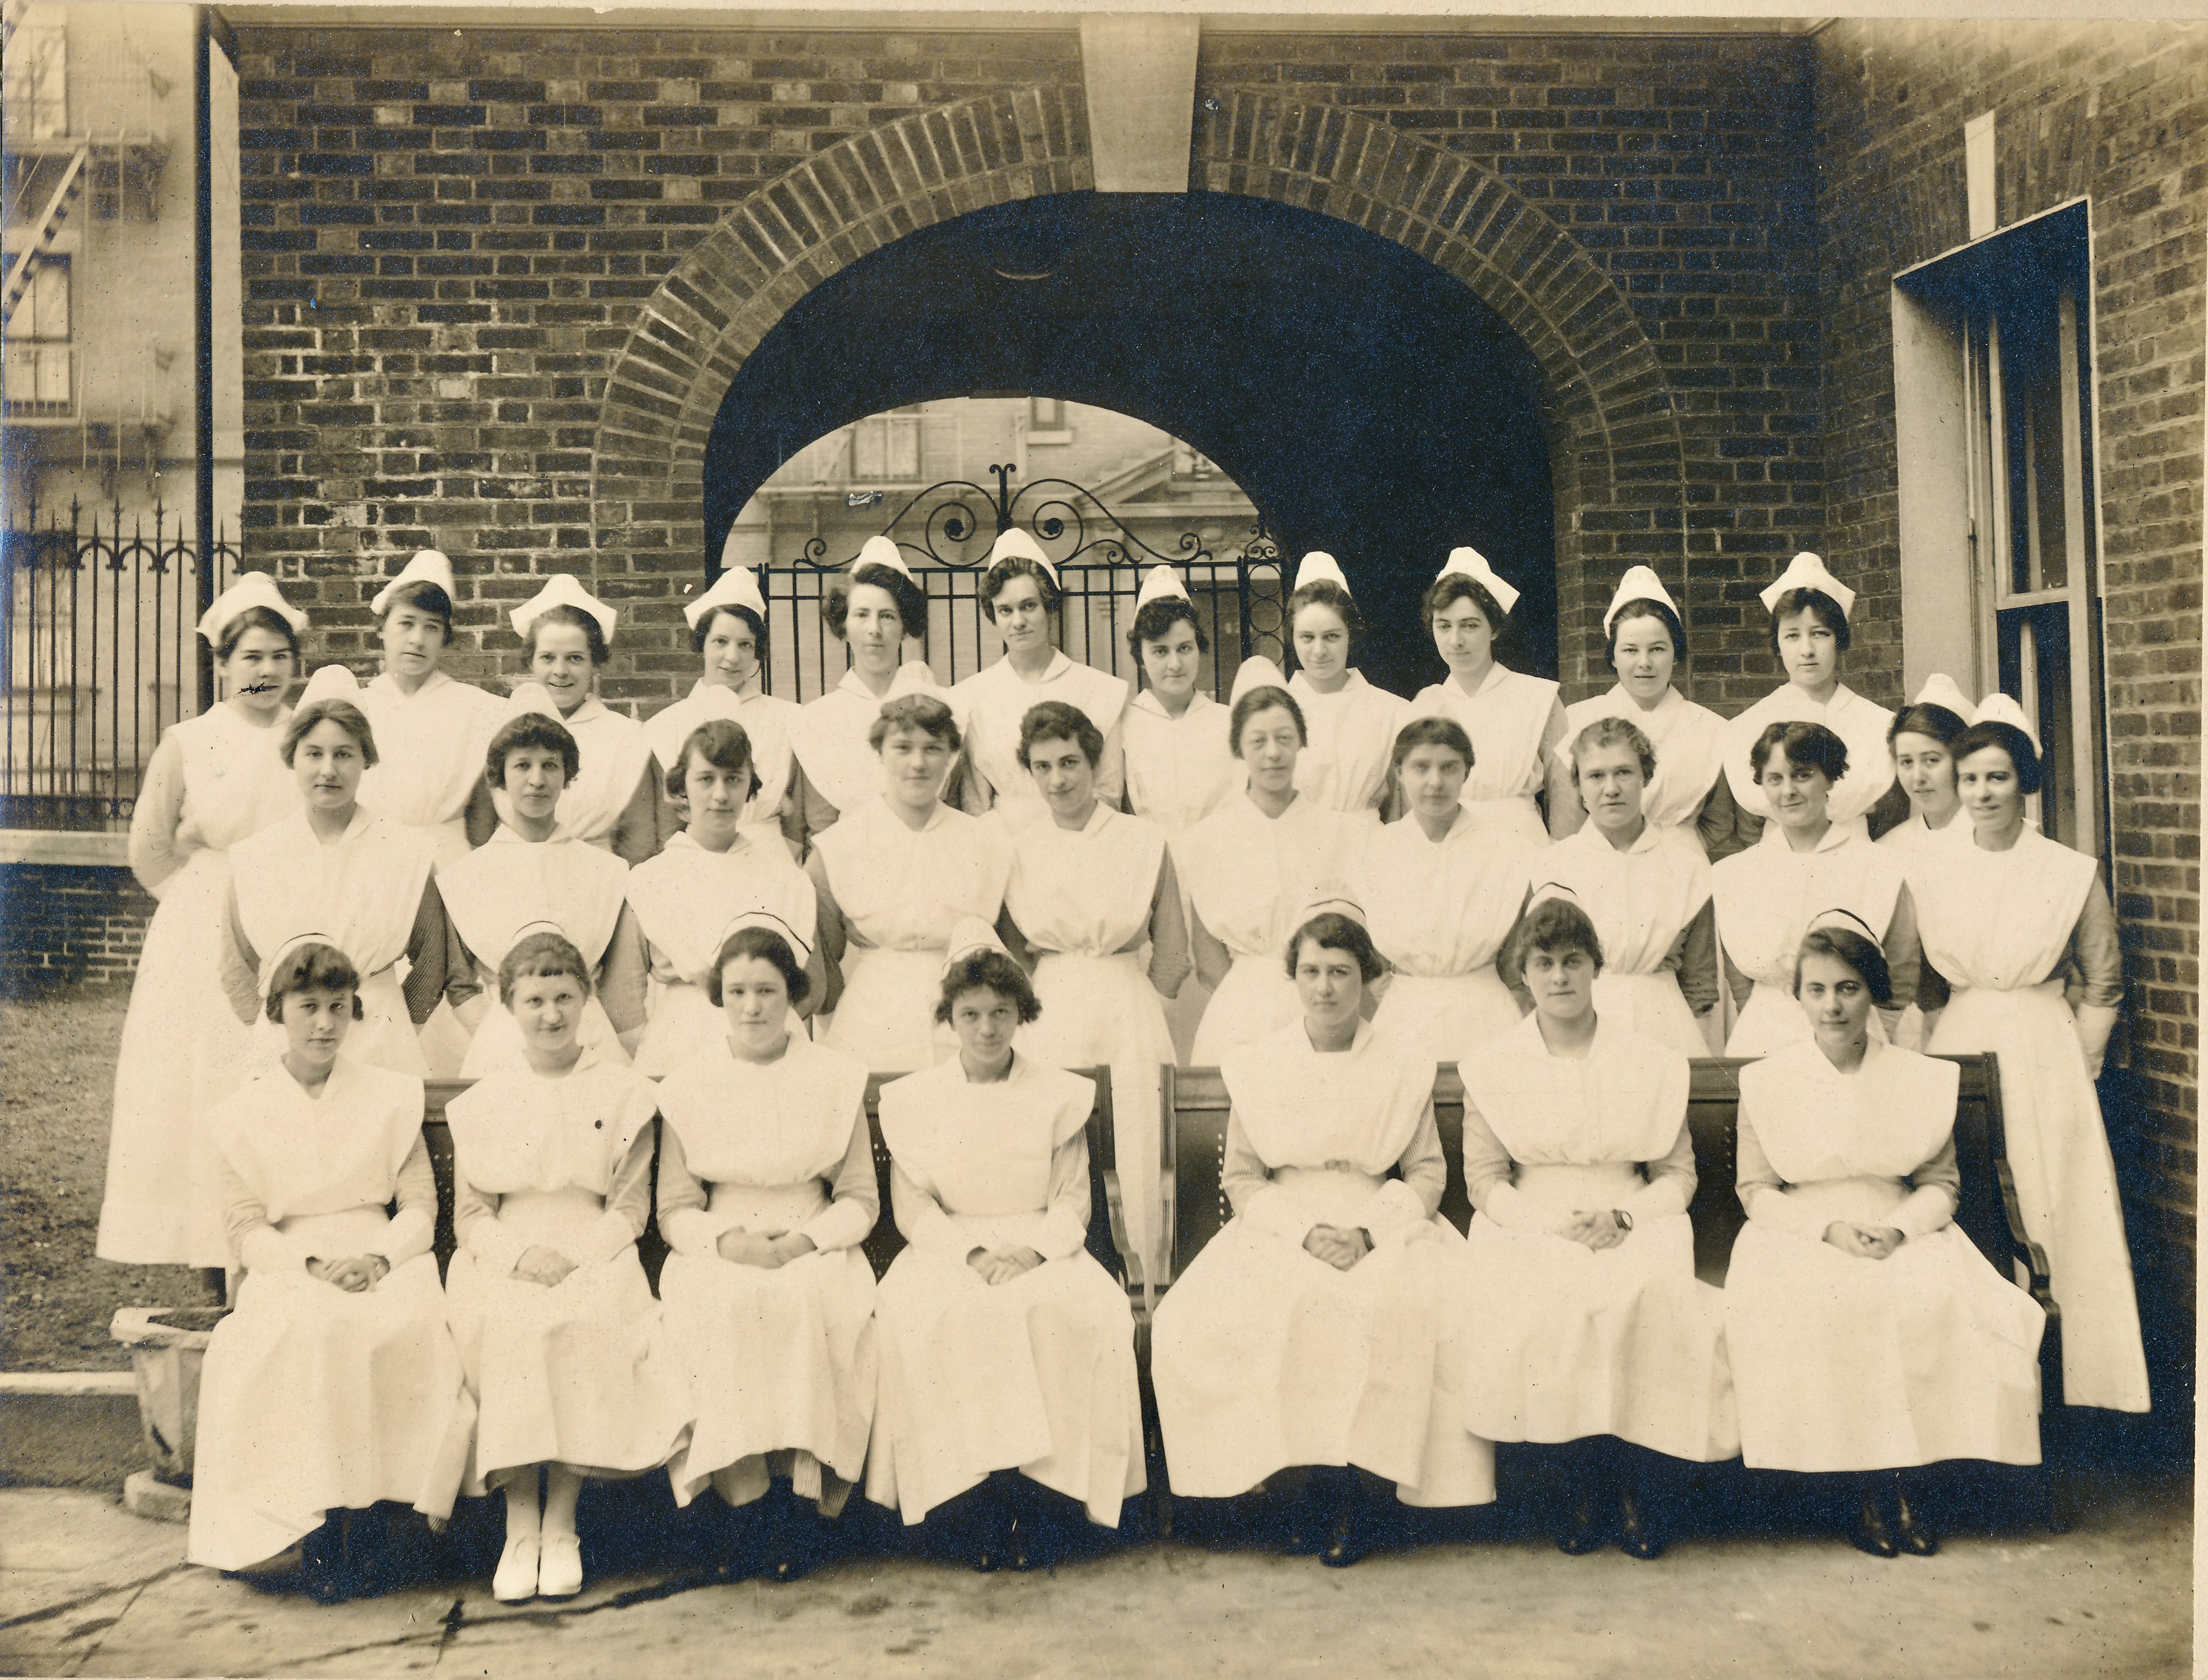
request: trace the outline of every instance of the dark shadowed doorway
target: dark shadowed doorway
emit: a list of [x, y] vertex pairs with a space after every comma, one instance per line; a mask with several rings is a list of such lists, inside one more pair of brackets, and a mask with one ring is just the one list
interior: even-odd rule
[[1406, 694], [1443, 674], [1414, 606], [1450, 547], [1470, 542], [1523, 591], [1503, 652], [1515, 668], [1556, 675], [1553, 489], [1535, 364], [1512, 330], [1460, 282], [1392, 242], [1331, 217], [1240, 196], [1073, 194], [1022, 201], [956, 217], [885, 245], [824, 281], [788, 310], [732, 380], [709, 438], [704, 465], [707, 553], [714, 555], [746, 501], [777, 465], [824, 433], [872, 413], [942, 397], [1017, 392], [1099, 405], [1147, 420], [1199, 449], [1243, 488], [1288, 555], [1323, 548], [1344, 562], [1375, 633], [1359, 660], [1371, 680]]

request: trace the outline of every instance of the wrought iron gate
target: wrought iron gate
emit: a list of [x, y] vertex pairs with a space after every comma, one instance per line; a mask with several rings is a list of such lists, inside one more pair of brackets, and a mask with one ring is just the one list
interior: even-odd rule
[[[1057, 567], [1061, 592], [1061, 646], [1069, 657], [1139, 682], [1138, 663], [1125, 643], [1143, 577], [1154, 564], [1172, 567], [1185, 585], [1209, 643], [1209, 687], [1222, 701], [1244, 657], [1259, 653], [1285, 663], [1287, 579], [1280, 551], [1260, 518], [1237, 553], [1215, 554], [1194, 531], [1182, 531], [1169, 553], [1151, 546], [1087, 489], [1064, 478], [1043, 478], [1014, 491], [1010, 465], [992, 465], [995, 491], [970, 481], [945, 481], [917, 493], [879, 528], [901, 547], [929, 603], [926, 657], [939, 681], [947, 684], [975, 672], [995, 651], [977, 594], [988, 551], [997, 536], [1017, 523], [1031, 531]], [[771, 692], [802, 701], [834, 685], [845, 669], [846, 655], [826, 626], [820, 605], [855, 558], [816, 537], [795, 557], [769, 561], [761, 579], [769, 615]]]

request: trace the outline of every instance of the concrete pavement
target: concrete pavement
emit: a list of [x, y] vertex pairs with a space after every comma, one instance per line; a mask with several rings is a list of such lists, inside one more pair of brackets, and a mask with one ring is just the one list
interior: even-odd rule
[[[1737, 1537], [1688, 1536], [1657, 1563], [1638, 1563], [1615, 1551], [1569, 1559], [1507, 1515], [1474, 1519], [1457, 1539], [1374, 1557], [1342, 1573], [1257, 1551], [1178, 1541], [1104, 1551], [1046, 1574], [983, 1575], [907, 1553], [852, 1557], [794, 1585], [693, 1584], [695, 1526], [645, 1518], [581, 1598], [563, 1605], [499, 1606], [486, 1577], [443, 1580], [334, 1607], [261, 1590], [183, 1563], [183, 1528], [130, 1517], [111, 1497], [70, 1489], [0, 1490], [0, 1672], [59, 1675], [453, 1674], [485, 1677], [896, 1676], [969, 1677], [1087, 1676], [1257, 1677], [1443, 1675], [1532, 1680], [1706, 1676], [2030, 1677], [2181, 1676], [2191, 1663], [2190, 1477], [2127, 1474], [2097, 1482], [2073, 1533], [2052, 1537], [2008, 1513], [1979, 1532], [1952, 1533], [1938, 1557], [1877, 1562], [1792, 1515]], [[618, 1494], [584, 1510], [586, 1537], [622, 1521]]]

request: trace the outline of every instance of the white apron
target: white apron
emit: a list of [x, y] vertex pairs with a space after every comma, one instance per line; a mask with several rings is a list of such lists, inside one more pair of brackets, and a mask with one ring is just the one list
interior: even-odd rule
[[1533, 866], [1536, 886], [1548, 881], [1569, 887], [1593, 924], [1604, 954], [1604, 965], [1593, 985], [1597, 1013], [1691, 1058], [1711, 1053], [1702, 1027], [1683, 994], [1678, 973], [1663, 966], [1675, 942], [1712, 897], [1712, 870], [1689, 825], [1665, 830], [1651, 820], [1628, 850], [1619, 852], [1591, 820], [1540, 855]]
[[[561, 721], [577, 741], [579, 761], [579, 773], [567, 783], [558, 802], [555, 839], [577, 839], [602, 849], [609, 849], [619, 821], [642, 779], [653, 765], [651, 747], [641, 723], [609, 708], [594, 694]], [[502, 789], [494, 789], [494, 804], [503, 821], [511, 813]]]
[[[823, 1467], [846, 1485], [861, 1479], [874, 1412], [878, 1379], [872, 1269], [858, 1245], [814, 1251], [777, 1269], [755, 1267], [677, 1249], [663, 1267], [660, 1288], [670, 1339], [685, 1363], [698, 1415], [689, 1442], [669, 1467], [677, 1505], [687, 1505], [709, 1483], [733, 1506], [760, 1496], [770, 1481], [770, 1455], [789, 1454], [793, 1488], [801, 1497], [823, 1498]], [[709, 1186], [711, 1229], [771, 1233], [800, 1228], [829, 1206], [829, 1187], [843, 1161], [864, 1100], [867, 1071], [851, 1058], [794, 1035], [777, 1061], [753, 1065], [721, 1050], [700, 1054], [675, 1069], [659, 1087], [664, 1124], [679, 1139], [689, 1173]]]
[[[2029, 1294], [2000, 1275], [1957, 1226], [1910, 1238], [1884, 1261], [1851, 1256], [1815, 1237], [1751, 1219], [1737, 1239], [1723, 1294], [1745, 1461], [1750, 1467], [1811, 1472], [1870, 1471], [1965, 1458], [2032, 1465], [2040, 1460], [2038, 1346], [2045, 1318]], [[1742, 1070], [1739, 1125], [1753, 1134], [1809, 1225], [1838, 1220], [1879, 1226], [1909, 1192], [1904, 1181], [1941, 1149], [1953, 1125], [1959, 1069], [1874, 1041], [1857, 1073], [1841, 1074], [1813, 1042], [1788, 1047]]]
[[879, 754], [867, 737], [884, 703], [914, 693], [944, 696], [927, 664], [915, 661], [901, 664], [885, 694], [877, 699], [855, 670], [847, 669], [837, 686], [803, 705], [793, 729], [793, 753], [813, 788], [841, 814], [880, 797], [884, 792]]
[[304, 1271], [308, 1254], [337, 1258], [401, 1245], [393, 1226], [423, 1215], [387, 1215], [400, 1169], [419, 1141], [423, 1099], [419, 1079], [339, 1059], [320, 1098], [312, 1100], [280, 1066], [257, 1074], [209, 1119], [217, 1149], [257, 1196], [274, 1227], [294, 1245], [297, 1263], [247, 1272], [232, 1311], [214, 1329], [201, 1373], [188, 1557], [195, 1564], [237, 1569], [273, 1557], [321, 1525], [327, 1512], [395, 1500], [435, 1519], [448, 1516], [462, 1477], [475, 1417], [447, 1321], [435, 1260], [417, 1229], [420, 1251], [400, 1262], [372, 1290], [351, 1294]]
[[[1875, 843], [1892, 851], [1908, 875], [1943, 847], [1957, 843], [1970, 844], [1974, 827], [1967, 813], [1958, 809], [1946, 827], [1932, 830], [1913, 812], [1905, 822], [1879, 837]], [[1903, 1047], [1921, 1051], [1926, 1049], [1923, 1017], [1919, 1005], [1913, 1002], [1902, 1012], [1893, 1041]]]
[[1466, 812], [1438, 843], [1427, 839], [1415, 816], [1382, 826], [1370, 835], [1350, 879], [1377, 949], [1394, 968], [1373, 1020], [1437, 1063], [1517, 1025], [1520, 1005], [1496, 973], [1495, 957], [1515, 925], [1528, 890], [1533, 852], [1513, 831], [1483, 829]]
[[[477, 1078], [497, 1067], [525, 1065], [520, 1030], [509, 1012], [497, 1003], [496, 979], [499, 965], [531, 922], [550, 921], [574, 945], [595, 973], [605, 957], [623, 904], [627, 866], [608, 850], [560, 837], [533, 844], [502, 824], [489, 841], [437, 877], [447, 914], [477, 964], [492, 1004], [468, 1047], [461, 1069], [463, 1077]], [[626, 1065], [628, 1057], [595, 993], [585, 1005], [578, 1037], [585, 1047]]]
[[1047, 807], [1028, 771], [1019, 765], [1017, 753], [1022, 721], [1033, 706], [1052, 699], [1072, 705], [1086, 715], [1105, 737], [1105, 753], [1098, 768], [1095, 792], [1100, 801], [1117, 804], [1123, 785], [1120, 723], [1131, 693], [1125, 680], [1054, 651], [1041, 676], [1031, 682], [1021, 677], [1003, 657], [956, 685], [946, 693], [964, 736], [968, 759], [993, 792], [993, 804], [1011, 828], [1047, 818]]
[[882, 1280], [876, 1295], [880, 1380], [867, 1493], [912, 1523], [999, 1469], [1013, 1469], [1082, 1504], [1092, 1522], [1116, 1527], [1123, 1501], [1144, 1487], [1140, 1406], [1133, 1353], [1133, 1322], [1125, 1294], [1083, 1247], [1051, 1259], [1007, 1284], [991, 1286], [965, 1260], [973, 1246], [1041, 1245], [1054, 1152], [1082, 1131], [1095, 1098], [1091, 1082], [1015, 1053], [1012, 1069], [1002, 1083], [970, 1083], [956, 1059], [884, 1086], [879, 1103], [882, 1134], [900, 1168], [949, 1215], [947, 1230], [904, 1248]]
[[700, 679], [686, 696], [655, 714], [642, 726], [663, 781], [689, 735], [709, 720], [725, 718], [742, 725], [750, 742], [753, 766], [760, 786], [740, 814], [739, 828], [747, 837], [788, 849], [782, 835], [780, 813], [790, 786], [800, 708], [795, 703], [761, 693], [756, 682], [742, 693]]
[[1461, 797], [1482, 829], [1509, 831], [1533, 848], [1547, 844], [1549, 834], [1533, 796], [1545, 787], [1547, 768], [1540, 746], [1558, 695], [1557, 682], [1512, 671], [1499, 663], [1492, 664], [1476, 694], [1467, 694], [1453, 676], [1420, 691], [1411, 703], [1407, 716], [1450, 717], [1467, 730], [1476, 758]]
[[1848, 770], [1831, 789], [1827, 813], [1834, 826], [1852, 829], [1857, 837], [1867, 837], [1866, 815], [1895, 781], [1887, 735], [1895, 714], [1840, 683], [1829, 703], [1821, 704], [1790, 682], [1773, 691], [1730, 722], [1725, 741], [1725, 767], [1737, 805], [1752, 816], [1769, 820], [1770, 807], [1755, 778], [1750, 752], [1757, 738], [1773, 723], [1798, 722], [1821, 723], [1840, 738], [1846, 748]]
[[1146, 689], [1134, 696], [1125, 711], [1125, 745], [1127, 802], [1133, 813], [1158, 824], [1169, 835], [1178, 835], [1231, 801], [1245, 780], [1242, 765], [1233, 756], [1227, 736], [1231, 710], [1201, 691], [1191, 695], [1188, 707], [1178, 719], [1168, 716], [1153, 692]]
[[364, 772], [358, 792], [359, 803], [402, 827], [423, 832], [431, 838], [439, 866], [456, 861], [469, 850], [464, 820], [468, 804], [483, 777], [488, 745], [505, 717], [505, 705], [496, 696], [437, 671], [431, 674], [411, 696], [404, 693], [387, 672], [362, 685], [356, 702], [373, 729], [380, 762]]
[[[660, 853], [627, 873], [624, 891], [648, 944], [651, 981], [648, 1024], [636, 1052], [635, 1066], [645, 1076], [659, 1078], [695, 1054], [721, 1047], [728, 1028], [722, 1011], [712, 1004], [705, 987], [725, 929], [736, 915], [749, 909], [768, 909], [809, 943], [816, 941], [816, 891], [809, 877], [794, 863], [778, 833], [763, 839], [740, 832], [729, 851], [715, 854], [699, 846], [687, 831], [675, 833]], [[793, 1011], [792, 1031], [803, 1037], [806, 1029]]]
[[[1899, 861], [1861, 837], [1859, 830], [1833, 823], [1812, 852], [1795, 852], [1774, 821], [1758, 843], [1719, 861], [1710, 872], [1719, 939], [1725, 955], [1755, 984], [1727, 1040], [1725, 1054], [1752, 1057], [1809, 1039], [1812, 1031], [1791, 988], [1801, 939], [1811, 919], [1835, 908], [1853, 913], [1884, 940], [1905, 881]], [[1874, 1014], [1869, 1030], [1882, 1040], [1885, 1029]]]
[[[1491, 1447], [1467, 1431], [1454, 1341], [1461, 1318], [1462, 1239], [1438, 1214], [1388, 1236], [1347, 1273], [1312, 1256], [1292, 1238], [1239, 1211], [1199, 1254], [1156, 1310], [1152, 1374], [1173, 1491], [1194, 1497], [1230, 1497], [1288, 1467], [1354, 1465], [1395, 1484], [1398, 1499], [1416, 1506], [1485, 1503], [1495, 1497]], [[1281, 1033], [1232, 1052], [1221, 1069], [1237, 1119], [1275, 1179], [1266, 1194], [1292, 1199], [1300, 1224], [1358, 1225], [1419, 1130], [1431, 1099], [1432, 1066], [1393, 1036], [1361, 1025], [1348, 1052], [1317, 1053], [1299, 1019]]]
[[1376, 807], [1391, 774], [1393, 743], [1407, 712], [1404, 699], [1371, 684], [1353, 669], [1341, 688], [1331, 693], [1321, 693], [1301, 670], [1290, 679], [1288, 688], [1302, 711], [1310, 737], [1296, 762], [1295, 787], [1317, 804], [1377, 822]]
[[840, 821], [817, 838], [817, 849], [851, 939], [843, 957], [844, 988], [825, 1041], [859, 1059], [875, 1072], [907, 1071], [932, 1065], [951, 1051], [948, 1030], [939, 1034], [933, 1018], [950, 935], [962, 918], [973, 915], [994, 924], [1011, 871], [1011, 844], [1002, 825], [938, 804], [922, 831], [912, 831], [881, 797], [843, 813]]
[[[655, 1113], [655, 1089], [633, 1071], [586, 1053], [565, 1076], [549, 1077], [525, 1067], [496, 1070], [447, 1105], [457, 1168], [475, 1191], [495, 1199], [501, 1251], [491, 1259], [465, 1243], [451, 1259], [447, 1282], [449, 1321], [479, 1415], [467, 1490], [477, 1493], [518, 1468], [552, 1462], [602, 1477], [635, 1474], [667, 1462], [691, 1419], [689, 1395], [625, 1221], [605, 1208], [614, 1174]], [[577, 1262], [576, 1269], [549, 1287], [513, 1275], [513, 1259], [542, 1244]]]
[[2061, 1309], [2066, 1402], [2136, 1413], [2149, 1410], [2150, 1400], [2132, 1269], [2111, 1152], [2095, 1087], [2086, 1075], [2081, 1043], [2057, 969], [2089, 891], [2097, 891], [2095, 861], [2027, 829], [2007, 853], [1987, 852], [1968, 839], [1921, 862], [1911, 879], [1923, 882], [1922, 926], [1926, 959], [1953, 987], [1928, 1047], [1939, 1054], [1994, 1050], [1999, 1057], [2007, 1145], [2027, 1232], [2048, 1251], [2054, 1293]]
[[117, 1053], [105, 1182], [95, 1251], [100, 1258], [128, 1263], [219, 1267], [227, 1263], [216, 1159], [202, 1127], [206, 1113], [234, 1089], [244, 1067], [249, 1039], [219, 983], [231, 879], [228, 848], [297, 808], [301, 795], [277, 748], [291, 713], [282, 711], [268, 729], [255, 728], [224, 704], [171, 726], [165, 736], [181, 754], [185, 792], [175, 842], [187, 861], [157, 889], [158, 906], [148, 924]]
[[[1620, 1244], [1599, 1252], [1549, 1230], [1507, 1226], [1475, 1213], [1464, 1251], [1471, 1315], [1465, 1328], [1467, 1425], [1495, 1440], [1560, 1443], [1605, 1434], [1692, 1462], [1723, 1461], [1739, 1450], [1738, 1425], [1723, 1341], [1723, 1295], [1695, 1278], [1692, 1224], [1685, 1211], [1641, 1215]], [[1551, 1055], [1532, 1016], [1510, 1034], [1460, 1058], [1468, 1101], [1512, 1156], [1518, 1200], [1559, 1221], [1576, 1211], [1624, 1206], [1647, 1185], [1641, 1166], [1669, 1155], [1686, 1124], [1689, 1070], [1683, 1053], [1604, 1017], [1583, 1059]]]
[[1193, 1063], [1217, 1066], [1230, 1048], [1269, 1035], [1300, 1017], [1297, 997], [1287, 969], [1287, 944], [1297, 928], [1301, 908], [1317, 886], [1346, 883], [1373, 825], [1299, 795], [1277, 819], [1267, 818], [1245, 793], [1172, 842], [1177, 869], [1203, 926], [1233, 956], [1232, 968], [1218, 986], [1195, 1036]]
[[[407, 1008], [396, 965], [405, 956], [434, 862], [435, 842], [358, 805], [345, 832], [335, 843], [322, 844], [301, 811], [232, 848], [239, 923], [263, 965], [292, 939], [309, 933], [326, 933], [360, 973], [362, 1017], [348, 1031], [345, 1052], [357, 1061], [423, 1077], [430, 1069]], [[257, 1054], [272, 1061], [285, 1053], [284, 1029], [261, 1015], [253, 1029]]]
[[1653, 709], [1644, 711], [1621, 683], [1604, 693], [1567, 706], [1565, 736], [1554, 751], [1557, 763], [1569, 768], [1573, 743], [1588, 725], [1611, 717], [1631, 722], [1647, 736], [1654, 750], [1656, 769], [1643, 790], [1642, 813], [1653, 827], [1681, 831], [1700, 849], [1696, 822], [1719, 777], [1724, 774], [1727, 723], [1718, 713], [1685, 699], [1676, 688], [1668, 689]]
[[1064, 1069], [1108, 1065], [1112, 1077], [1121, 1213], [1131, 1251], [1142, 1257], [1152, 1282], [1163, 1276], [1160, 1155], [1161, 1068], [1175, 1057], [1161, 999], [1149, 981], [1142, 954], [1166, 849], [1165, 832], [1155, 824], [1113, 811], [1100, 802], [1083, 831], [1068, 831], [1048, 819], [1018, 831], [1005, 901], [1012, 920], [1039, 957], [1033, 983], [1042, 1012], [1025, 1030], [1029, 1053]]

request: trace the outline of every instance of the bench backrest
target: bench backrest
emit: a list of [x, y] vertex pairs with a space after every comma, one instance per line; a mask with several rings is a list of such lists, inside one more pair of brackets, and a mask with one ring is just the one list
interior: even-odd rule
[[[1105, 1177], [1114, 1159], [1113, 1096], [1108, 1067], [1074, 1070], [1094, 1081], [1097, 1097], [1087, 1125], [1091, 1203], [1088, 1250], [1114, 1279], [1124, 1277], [1124, 1266], [1113, 1245], [1107, 1215]], [[441, 1269], [454, 1251], [453, 1150], [445, 1105], [474, 1082], [467, 1079], [425, 1081], [424, 1137], [437, 1181], [438, 1209], [435, 1248]], [[881, 1214], [862, 1248], [879, 1278], [906, 1244], [896, 1225], [891, 1203], [891, 1157], [881, 1134], [879, 1104], [880, 1089], [897, 1074], [870, 1075], [866, 1089], [865, 1107], [880, 1199]], [[655, 1289], [667, 1250], [657, 1224], [657, 1153], [655, 1143], [652, 1179], [652, 1215], [639, 1244], [639, 1254]]]
[[[1178, 1277], [1233, 1213], [1220, 1180], [1230, 1103], [1217, 1068], [1167, 1069], [1164, 1094], [1174, 1157], [1177, 1195], [1173, 1275]], [[1694, 1143], [1698, 1182], [1691, 1206], [1697, 1274], [1708, 1282], [1722, 1283], [1734, 1239], [1745, 1220], [1736, 1194], [1736, 1137], [1741, 1059], [1703, 1059], [1693, 1061], [1688, 1119]], [[2009, 1275], [2013, 1244], [1995, 1164], [2004, 1155], [1998, 1072], [1993, 1055], [1952, 1057], [1962, 1068], [1955, 1135], [1963, 1185], [1957, 1221], [2004, 1276]], [[1453, 1061], [1438, 1065], [1433, 1101], [1449, 1174], [1440, 1211], [1461, 1231], [1472, 1216], [1464, 1178], [1462, 1143], [1463, 1088]]]

